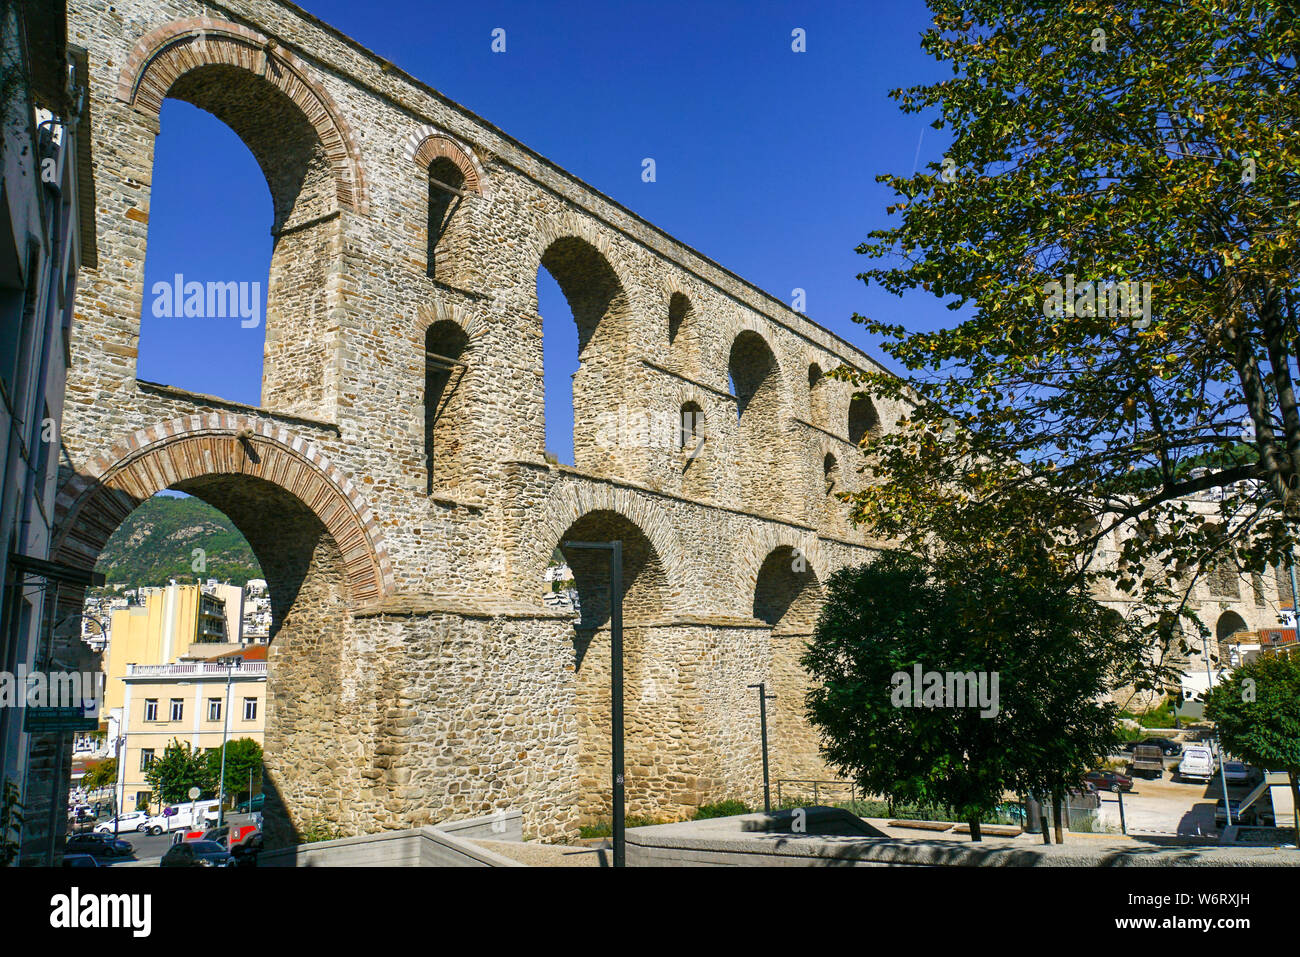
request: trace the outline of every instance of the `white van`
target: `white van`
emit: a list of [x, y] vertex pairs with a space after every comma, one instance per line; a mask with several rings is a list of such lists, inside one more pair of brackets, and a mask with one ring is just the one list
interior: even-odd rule
[[1215, 773], [1215, 760], [1211, 749], [1203, 745], [1189, 745], [1184, 749], [1177, 773], [1181, 780], [1199, 780], [1207, 782], [1211, 780]]
[[159, 834], [179, 829], [197, 828], [206, 827], [208, 811], [215, 812], [219, 802], [215, 800], [206, 800], [166, 807], [162, 814], [150, 818], [145, 829], [151, 834]]

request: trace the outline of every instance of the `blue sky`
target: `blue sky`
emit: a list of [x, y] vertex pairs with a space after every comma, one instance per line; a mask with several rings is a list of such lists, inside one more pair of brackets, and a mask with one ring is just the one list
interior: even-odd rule
[[[458, 7], [413, 0], [305, 0], [306, 9], [746, 280], [789, 302], [793, 288], [805, 289], [809, 317], [880, 358], [879, 350], [850, 318], [855, 311], [925, 329], [952, 322], [954, 315], [927, 294], [898, 299], [854, 278], [869, 262], [853, 251], [871, 229], [888, 224], [884, 208], [894, 197], [874, 179], [883, 172], [905, 173], [941, 158], [947, 132], [929, 129], [929, 117], [903, 115], [887, 92], [896, 87], [932, 82], [950, 73], [921, 52], [918, 41], [929, 20], [924, 3], [826, 3], [811, 11], [796, 3], [749, 3], [559, 4], [482, 2]], [[153, 318], [151, 289], [158, 279], [247, 280], [265, 283], [270, 254], [271, 197], [248, 149], [222, 123], [185, 103], [165, 102], [154, 172], [139, 377], [258, 404], [264, 328], [241, 329], [238, 321]], [[572, 461], [570, 374], [576, 369], [576, 335], [564, 298], [544, 273], [540, 289], [547, 376], [548, 445], [565, 461]], [[493, 29], [506, 30], [506, 53], [490, 51]], [[656, 182], [642, 182], [642, 159], [655, 159]], [[807, 52], [793, 53], [791, 32], [805, 30]]]

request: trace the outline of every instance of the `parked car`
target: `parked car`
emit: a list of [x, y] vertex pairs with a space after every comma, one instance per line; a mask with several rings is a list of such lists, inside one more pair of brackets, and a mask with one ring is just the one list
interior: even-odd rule
[[1112, 771], [1093, 771], [1086, 774], [1083, 779], [1085, 783], [1090, 784], [1100, 791], [1104, 790], [1117, 793], [1121, 791], [1132, 791], [1133, 781], [1129, 776]]
[[[1270, 807], [1261, 808], [1258, 804], [1253, 804], [1244, 811], [1240, 810], [1241, 799], [1233, 798], [1231, 802], [1233, 817], [1233, 823], [1245, 826], [1259, 826], [1270, 827], [1275, 826], [1274, 813]], [[1227, 825], [1225, 803], [1221, 797], [1215, 804], [1215, 821], [1216, 827], [1223, 827]]]
[[1182, 759], [1175, 773], [1175, 777], [1184, 780], [1197, 780], [1207, 782], [1213, 778], [1217, 767], [1213, 752], [1209, 747], [1203, 745], [1195, 744], [1187, 746], [1182, 755]]
[[238, 803], [235, 808], [236, 813], [249, 813], [263, 810], [265, 801], [265, 793], [254, 795], [250, 800], [246, 800]]
[[1229, 786], [1249, 784], [1252, 780], [1251, 769], [1241, 761], [1230, 760], [1223, 763], [1223, 774]]
[[116, 820], [118, 832], [136, 831], [141, 833], [145, 832], [149, 816], [145, 811], [133, 811], [119, 815], [116, 819], [111, 818], [96, 825], [92, 830], [97, 834], [113, 834], [115, 830], [114, 821]]
[[[201, 834], [198, 839], [212, 841], [232, 849], [238, 846], [254, 835], [260, 835], [260, 830], [255, 825], [249, 824], [241, 825], [224, 825], [220, 827], [210, 828]], [[191, 840], [187, 835], [186, 840]]]
[[1181, 744], [1168, 738], [1158, 737], [1153, 737], [1135, 742], [1128, 742], [1122, 746], [1122, 750], [1127, 753], [1132, 753], [1138, 747], [1144, 746], [1151, 747], [1158, 747], [1164, 756], [1172, 756], [1181, 754], [1183, 749]]
[[84, 853], [65, 853], [62, 862], [62, 867], [100, 867], [99, 863], [93, 855]]
[[218, 802], [214, 800], [203, 800], [164, 808], [162, 814], [149, 818], [145, 828], [147, 832], [154, 835], [186, 828], [205, 826], [209, 819], [208, 814], [212, 815], [212, 821], [216, 818], [215, 810]]
[[259, 830], [240, 843], [235, 845], [231, 849], [231, 854], [235, 861], [235, 866], [246, 867], [257, 865], [258, 856], [263, 846], [263, 837]]
[[234, 857], [221, 845], [211, 841], [191, 841], [173, 845], [163, 856], [160, 862], [160, 867], [227, 867], [234, 866]]
[[89, 833], [76, 835], [68, 839], [65, 845], [65, 854], [87, 854], [97, 858], [104, 857], [129, 857], [134, 853], [130, 844], [120, 839], [115, 839], [110, 835]]
[[1162, 777], [1164, 770], [1164, 761], [1161, 750], [1158, 746], [1140, 744], [1133, 749], [1129, 765], [1130, 774], [1135, 774], [1140, 772], [1157, 777]]

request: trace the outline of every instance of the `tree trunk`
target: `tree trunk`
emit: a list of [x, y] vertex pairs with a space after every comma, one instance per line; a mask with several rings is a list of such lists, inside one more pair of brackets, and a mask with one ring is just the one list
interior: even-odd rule
[[981, 823], [978, 816], [974, 816], [969, 821], [970, 833], [972, 842], [982, 842]]
[[1063, 832], [1062, 815], [1063, 797], [1061, 792], [1058, 791], [1053, 794], [1053, 809], [1055, 840], [1057, 844], [1063, 844]]

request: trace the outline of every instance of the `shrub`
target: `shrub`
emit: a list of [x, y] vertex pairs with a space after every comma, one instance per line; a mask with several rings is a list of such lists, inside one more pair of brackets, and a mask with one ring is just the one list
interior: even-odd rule
[[742, 802], [737, 800], [726, 800], [712, 804], [700, 805], [693, 816], [692, 820], [702, 820], [754, 813], [753, 809]]

